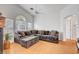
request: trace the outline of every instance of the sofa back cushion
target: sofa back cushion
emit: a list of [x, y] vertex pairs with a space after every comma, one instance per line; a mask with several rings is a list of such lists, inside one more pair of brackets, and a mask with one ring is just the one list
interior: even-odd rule
[[49, 31], [44, 31], [44, 35], [49, 35]]
[[31, 31], [25, 31], [25, 35], [31, 35], [32, 34]]
[[55, 31], [51, 31], [50, 34], [51, 35], [55, 35]]
[[18, 34], [22, 35], [20, 36], [25, 36], [25, 35], [24, 31], [19, 31]]
[[39, 30], [38, 33], [39, 34], [44, 35], [44, 31], [43, 30]]
[[51, 30], [50, 35], [57, 36], [58, 36], [59, 32], [57, 31], [52, 31]]
[[38, 30], [31, 30], [31, 33], [34, 34], [38, 34]]

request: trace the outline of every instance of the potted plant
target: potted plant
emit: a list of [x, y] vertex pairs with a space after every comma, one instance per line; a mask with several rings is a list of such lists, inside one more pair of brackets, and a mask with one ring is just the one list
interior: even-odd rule
[[9, 42], [10, 38], [10, 33], [7, 33], [5, 36], [4, 45], [4, 49], [9, 49], [10, 47], [10, 40]]

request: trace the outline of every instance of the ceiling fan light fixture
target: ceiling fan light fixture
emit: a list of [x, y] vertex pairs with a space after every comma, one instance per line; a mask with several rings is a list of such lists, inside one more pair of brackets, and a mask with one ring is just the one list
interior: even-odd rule
[[39, 12], [37, 11], [34, 12], [37, 14], [39, 14]]
[[35, 14], [39, 14], [39, 12], [34, 10], [34, 8], [30, 8], [30, 10], [34, 12]]
[[34, 10], [34, 8], [30, 8], [30, 10]]

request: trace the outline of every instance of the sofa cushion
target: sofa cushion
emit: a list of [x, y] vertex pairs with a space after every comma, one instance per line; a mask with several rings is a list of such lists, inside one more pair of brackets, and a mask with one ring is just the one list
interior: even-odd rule
[[44, 31], [44, 35], [49, 35], [49, 31]]
[[34, 34], [38, 34], [38, 30], [31, 30], [31, 33]]
[[51, 35], [56, 39], [58, 39], [59, 35], [59, 32], [57, 31], [51, 31]]
[[20, 36], [25, 36], [25, 33], [23, 31], [19, 31], [18, 34], [22, 35]]
[[55, 31], [51, 31], [50, 35], [54, 36], [55, 35]]
[[31, 31], [26, 31], [26, 33], [25, 31], [26, 35], [32, 35]]
[[44, 35], [44, 31], [43, 30], [39, 30], [38, 33], [39, 34]]
[[25, 34], [26, 33], [22, 32], [22, 36], [25, 36]]

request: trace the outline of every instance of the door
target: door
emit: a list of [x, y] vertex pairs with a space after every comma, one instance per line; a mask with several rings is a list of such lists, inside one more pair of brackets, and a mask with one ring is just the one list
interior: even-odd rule
[[73, 15], [71, 16], [65, 18], [66, 23], [65, 21], [65, 28], [66, 26], [65, 31], [65, 39], [69, 40], [73, 40], [76, 39], [76, 33], [77, 35], [76, 31], [76, 27], [77, 19], [75, 15]]

